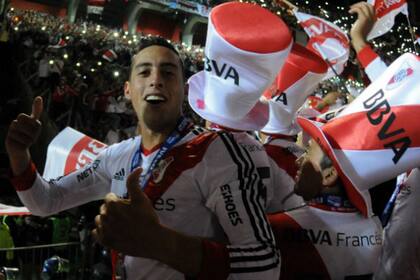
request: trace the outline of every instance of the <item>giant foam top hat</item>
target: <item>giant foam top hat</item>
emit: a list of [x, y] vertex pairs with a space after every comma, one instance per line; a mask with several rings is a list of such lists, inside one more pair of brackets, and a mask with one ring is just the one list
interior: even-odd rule
[[420, 58], [415, 55], [406, 53], [393, 62], [381, 76], [364, 91], [337, 116], [324, 125], [304, 118], [298, 118], [298, 122], [302, 129], [316, 141], [332, 160], [343, 183], [350, 201], [366, 216], [372, 215], [371, 199], [368, 190], [378, 184], [393, 178], [402, 173], [416, 167], [420, 166], [420, 125], [418, 125], [418, 117], [420, 113]]
[[189, 78], [189, 90], [188, 97], [190, 105], [194, 111], [204, 119], [225, 127], [241, 130], [259, 130], [268, 122], [268, 104], [259, 100], [264, 90], [270, 85], [283, 65], [292, 45], [292, 37], [286, 24], [277, 16], [258, 5], [236, 2], [228, 2], [215, 7], [210, 11], [205, 50], [205, 69]]
[[306, 99], [315, 89], [326, 74], [329, 67], [322, 58], [312, 51], [302, 46], [295, 43], [289, 55], [286, 60], [285, 64], [277, 76], [274, 82], [270, 88], [264, 92], [264, 97], [268, 100], [270, 109], [269, 112], [269, 121], [260, 131], [269, 134], [295, 135], [301, 130], [296, 123], [296, 112], [304, 103]]

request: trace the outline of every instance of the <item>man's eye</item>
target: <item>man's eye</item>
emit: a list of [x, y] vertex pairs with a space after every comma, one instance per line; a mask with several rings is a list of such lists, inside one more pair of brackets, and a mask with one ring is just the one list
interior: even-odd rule
[[149, 74], [151, 72], [148, 70], [143, 70], [139, 72], [138, 75], [140, 75], [144, 76]]

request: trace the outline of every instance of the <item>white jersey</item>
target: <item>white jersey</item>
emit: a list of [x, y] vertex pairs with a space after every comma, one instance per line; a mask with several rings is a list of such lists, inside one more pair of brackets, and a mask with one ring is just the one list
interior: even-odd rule
[[365, 218], [358, 212], [339, 212], [324, 210], [311, 206], [305, 207], [283, 213], [268, 215], [276, 238], [276, 243], [281, 252], [282, 262], [280, 279], [366, 279], [372, 276], [377, 265], [382, 243], [382, 227], [377, 217]]
[[374, 278], [380, 280], [407, 279], [420, 279], [420, 228], [419, 224], [420, 216], [420, 212], [418, 209], [418, 204], [420, 200], [420, 170], [416, 169], [412, 171], [407, 180], [402, 186], [396, 200], [392, 214], [388, 223], [384, 230], [384, 241], [383, 250], [381, 255], [379, 268]]
[[289, 210], [305, 205], [303, 199], [299, 196], [295, 194], [292, 194], [295, 182], [294, 179], [296, 175], [298, 168], [296, 164], [296, 159], [302, 155], [303, 151], [296, 143], [283, 139], [272, 139], [264, 145], [266, 151], [269, 157], [272, 170], [273, 189], [274, 193], [273, 198], [270, 202], [267, 212], [272, 213]]
[[[229, 252], [230, 272], [229, 279], [277, 279], [279, 274], [279, 256], [267, 218], [264, 213], [271, 190], [268, 158], [261, 144], [243, 134], [234, 135], [223, 132], [201, 132], [194, 130], [189, 132], [173, 147], [167, 153], [152, 172], [152, 176], [144, 190], [145, 194], [150, 198], [162, 224], [168, 227], [191, 236], [198, 236], [229, 245], [222, 247]], [[111, 146], [102, 151], [95, 161], [82, 169], [56, 180], [47, 182], [38, 174], [34, 183], [29, 189], [17, 192], [22, 201], [34, 214], [45, 216], [94, 200], [102, 199], [109, 191], [123, 197], [126, 193], [126, 180], [132, 169], [133, 157], [140, 147], [141, 137], [136, 137]], [[183, 274], [157, 261], [149, 259], [126, 256], [124, 261], [128, 279], [186, 279]], [[147, 170], [158, 150], [142, 154], [142, 169]], [[203, 266], [211, 266], [211, 260], [204, 259]]]

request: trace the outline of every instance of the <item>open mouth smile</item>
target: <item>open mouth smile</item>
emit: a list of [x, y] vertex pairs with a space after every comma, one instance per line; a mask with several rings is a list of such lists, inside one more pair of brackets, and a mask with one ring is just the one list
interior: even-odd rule
[[164, 95], [154, 94], [150, 94], [146, 96], [144, 100], [150, 104], [156, 105], [154, 104], [159, 104], [163, 103], [167, 101], [166, 97], [162, 96]]

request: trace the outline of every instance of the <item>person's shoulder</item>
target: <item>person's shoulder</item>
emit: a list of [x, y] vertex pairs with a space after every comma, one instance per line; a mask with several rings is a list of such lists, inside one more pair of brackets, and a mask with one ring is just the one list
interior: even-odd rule
[[273, 157], [282, 157], [282, 156], [298, 158], [299, 157], [304, 153], [304, 149], [300, 147], [300, 146], [293, 142], [281, 139], [274, 139], [268, 143], [264, 144], [264, 146], [268, 154]]
[[207, 147], [212, 143], [219, 137], [218, 134], [214, 131], [198, 126], [193, 126], [190, 130], [183, 138], [180, 142], [178, 146], [183, 146], [191, 148], [199, 148], [199, 147], [203, 148]]
[[254, 138], [245, 132], [232, 132], [224, 130], [211, 130], [198, 126], [194, 126], [191, 130], [183, 139], [180, 144], [186, 144], [191, 147], [192, 146], [199, 146], [203, 147], [216, 146], [223, 146], [229, 149], [235, 149], [239, 146], [247, 149], [263, 151], [264, 149], [262, 144]]

